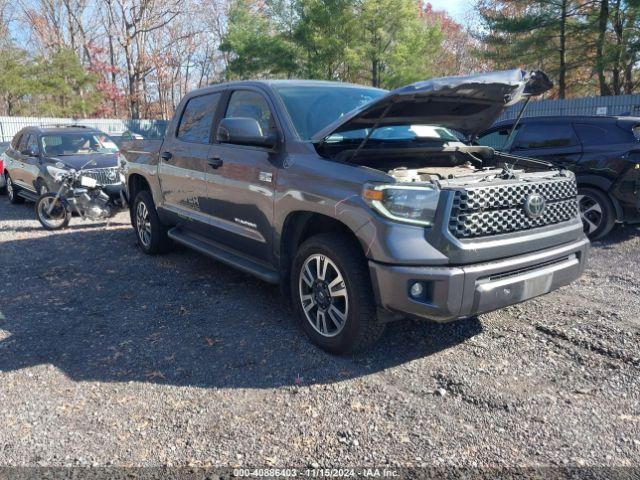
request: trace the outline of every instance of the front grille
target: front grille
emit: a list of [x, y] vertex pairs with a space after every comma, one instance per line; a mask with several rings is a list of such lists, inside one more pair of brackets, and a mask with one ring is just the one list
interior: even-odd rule
[[121, 183], [119, 172], [117, 167], [112, 168], [107, 168], [87, 170], [83, 172], [83, 175], [93, 178], [97, 181], [99, 185], [110, 185], [117, 184]]
[[[508, 184], [493, 186], [470, 187], [464, 190], [456, 191], [448, 229], [456, 238], [469, 238], [513, 232], [554, 224], [570, 220], [578, 215], [577, 188], [575, 181], [565, 179], [530, 183]], [[529, 217], [523, 208], [527, 196], [534, 193], [542, 195], [546, 200], [546, 208], [541, 216], [534, 218]]]

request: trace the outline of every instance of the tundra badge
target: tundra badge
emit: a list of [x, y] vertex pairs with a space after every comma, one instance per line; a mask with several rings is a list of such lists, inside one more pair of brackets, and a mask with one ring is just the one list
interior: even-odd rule
[[260, 172], [259, 175], [259, 180], [265, 182], [272, 182], [272, 180], [273, 174], [270, 172]]

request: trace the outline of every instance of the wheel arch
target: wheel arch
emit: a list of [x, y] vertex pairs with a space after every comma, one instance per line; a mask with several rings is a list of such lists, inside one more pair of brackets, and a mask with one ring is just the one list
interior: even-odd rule
[[623, 210], [619, 202], [610, 192], [614, 182], [604, 177], [597, 175], [579, 175], [575, 177], [579, 187], [595, 188], [603, 192], [611, 202], [614, 208], [617, 221], [621, 221], [624, 216]]
[[150, 185], [146, 178], [142, 175], [137, 173], [132, 173], [129, 177], [127, 181], [127, 190], [129, 197], [129, 203], [132, 204], [135, 199], [136, 195], [141, 191], [147, 190], [151, 191]]
[[128, 196], [129, 209], [130, 217], [131, 224], [134, 225], [134, 215], [133, 211], [135, 199], [140, 191], [148, 191], [152, 192], [151, 187], [147, 179], [143, 175], [136, 173], [131, 173], [127, 179], [127, 184], [126, 189]]
[[342, 233], [352, 238], [359, 246], [364, 256], [364, 249], [362, 243], [353, 230], [345, 223], [330, 216], [321, 213], [301, 210], [290, 212], [285, 219], [283, 223], [283, 227], [280, 235], [279, 252], [279, 263], [281, 275], [281, 288], [286, 299], [290, 298], [290, 283], [291, 267], [297, 251], [301, 244], [309, 238], [317, 234], [333, 232]]

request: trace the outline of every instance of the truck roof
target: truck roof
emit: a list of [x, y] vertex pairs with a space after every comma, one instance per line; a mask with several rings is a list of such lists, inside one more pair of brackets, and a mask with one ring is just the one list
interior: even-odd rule
[[316, 86], [365, 88], [375, 90], [386, 91], [386, 90], [374, 87], [338, 81], [315, 80], [295, 79], [268, 79], [264, 80], [240, 80], [214, 84], [191, 91], [188, 95], [192, 95], [197, 92], [202, 92], [224, 88], [239, 86], [268, 86], [272, 87], [279, 86]]

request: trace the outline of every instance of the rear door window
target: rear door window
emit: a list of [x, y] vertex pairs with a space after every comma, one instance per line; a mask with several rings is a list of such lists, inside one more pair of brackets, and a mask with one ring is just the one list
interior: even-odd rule
[[213, 93], [192, 98], [187, 102], [177, 130], [177, 136], [180, 140], [188, 142], [204, 144], [210, 143], [212, 128], [221, 93]]
[[582, 124], [576, 123], [574, 126], [582, 144], [587, 146], [602, 145], [624, 143], [635, 142], [635, 138], [632, 130], [626, 131], [618, 126], [613, 124], [601, 125]]
[[519, 149], [527, 149], [562, 148], [577, 145], [578, 143], [575, 133], [571, 124], [565, 123], [545, 123], [543, 124], [528, 124], [523, 126], [516, 139], [514, 146]]

